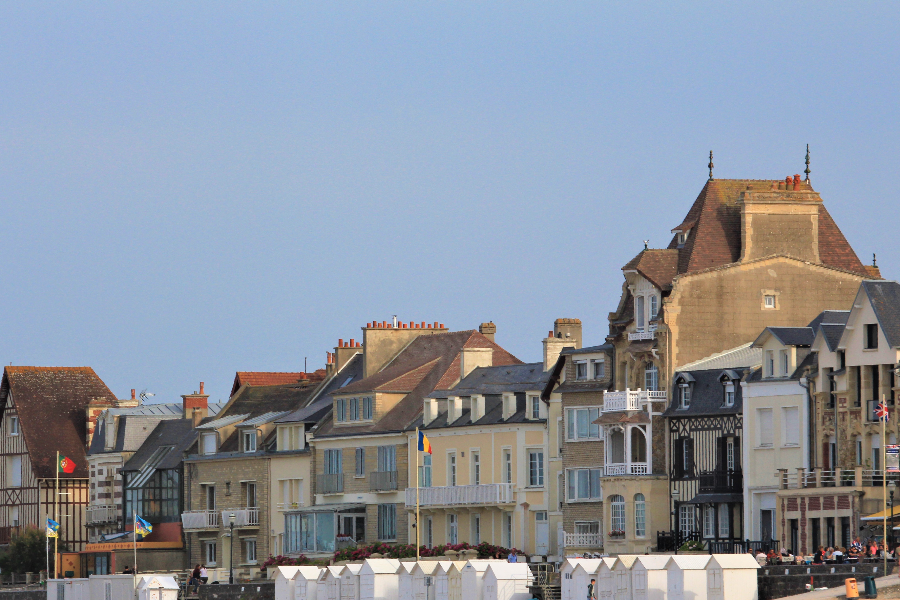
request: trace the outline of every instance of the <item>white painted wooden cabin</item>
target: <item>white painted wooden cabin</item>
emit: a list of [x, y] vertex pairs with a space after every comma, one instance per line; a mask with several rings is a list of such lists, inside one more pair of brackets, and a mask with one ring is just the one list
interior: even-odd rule
[[295, 582], [294, 577], [299, 569], [299, 566], [277, 566], [274, 579], [275, 583], [275, 596], [276, 600], [294, 600], [294, 596]]
[[[136, 585], [140, 582], [133, 575], [121, 574], [112, 574], [108, 575], [92, 575], [88, 578], [89, 582], [90, 596], [92, 598], [104, 599], [108, 597], [116, 599], [119, 598], [131, 598], [135, 596]], [[56, 597], [48, 595], [48, 599], [55, 600]], [[109, 588], [109, 595], [105, 592]]]
[[599, 566], [596, 571], [597, 587], [596, 595], [599, 600], [612, 600], [615, 588], [612, 570], [617, 559], [609, 557], [602, 558]]
[[463, 600], [462, 575], [462, 571], [469, 561], [453, 561], [447, 572], [449, 600]]
[[413, 600], [435, 600], [435, 588], [436, 584], [435, 580], [436, 572], [440, 567], [442, 562], [449, 568], [450, 561], [419, 561], [413, 569], [412, 578]]
[[401, 566], [398, 572], [398, 600], [414, 600], [413, 595], [413, 588], [412, 573], [417, 562], [401, 561]]
[[602, 561], [601, 559], [580, 559], [572, 572], [568, 590], [572, 600], [587, 600], [588, 594], [587, 588], [590, 583], [591, 579], [597, 579], [597, 573]]
[[483, 588], [483, 600], [529, 600], [533, 597], [529, 590], [533, 577], [530, 569], [527, 563], [496, 563], [490, 565], [484, 575]]
[[748, 554], [713, 554], [707, 566], [707, 600], [725, 600], [727, 591], [727, 600], [758, 600], [758, 573], [759, 565], [755, 558]]
[[340, 573], [340, 600], [360, 600], [360, 579], [359, 577], [363, 564], [345, 564]]
[[477, 559], [467, 561], [466, 565], [461, 569], [461, 577], [462, 589], [465, 590], [465, 596], [466, 600], [482, 600], [483, 596], [483, 590], [484, 576], [489, 566], [493, 564], [506, 563], [506, 561], [495, 559]]
[[[318, 584], [325, 569], [315, 566], [302, 566], [297, 568], [298, 569], [293, 577], [294, 582], [293, 591], [293, 595], [289, 600], [323, 600], [326, 595], [323, 585]], [[322, 591], [320, 596], [320, 588]], [[276, 600], [281, 599], [276, 597]]]
[[667, 555], [642, 555], [637, 557], [631, 569], [632, 577], [632, 600], [666, 600], [667, 586], [667, 566], [671, 557]]
[[440, 565], [435, 572], [435, 600], [450, 600], [450, 575], [454, 567], [461, 569], [465, 566], [466, 561], [440, 561]]
[[637, 555], [619, 555], [616, 559], [613, 565], [612, 570], [614, 586], [613, 596], [614, 600], [632, 600], [632, 581], [631, 568], [637, 558]]
[[318, 589], [320, 594], [324, 587], [324, 598], [318, 600], [341, 600], [341, 590], [340, 592], [341, 578], [340, 576], [344, 566], [327, 566], [323, 571], [318, 583]]
[[370, 559], [365, 560], [359, 573], [359, 600], [396, 600], [399, 593], [399, 579], [400, 561], [396, 559]]
[[[178, 600], [179, 590], [179, 586], [174, 577], [162, 575], [146, 575], [141, 577], [136, 589], [135, 593], [137, 600]], [[117, 596], [109, 596], [113, 599]]]
[[708, 586], [706, 568], [711, 559], [710, 555], [675, 555], [670, 557], [670, 561], [667, 567], [667, 600], [707, 600], [707, 590]]

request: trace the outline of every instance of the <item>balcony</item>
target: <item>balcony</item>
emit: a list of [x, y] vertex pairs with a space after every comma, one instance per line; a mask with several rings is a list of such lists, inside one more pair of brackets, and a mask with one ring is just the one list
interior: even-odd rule
[[699, 493], [721, 494], [730, 493], [742, 493], [743, 485], [742, 470], [716, 470], [714, 471], [701, 471], [699, 474]]
[[655, 332], [657, 329], [657, 325], [654, 323], [645, 329], [640, 329], [634, 332], [628, 333], [628, 341], [634, 341], [653, 340], [655, 336]]
[[184, 530], [192, 530], [217, 529], [219, 525], [219, 513], [214, 510], [199, 510], [195, 511], [189, 511], [182, 513], [181, 517]]
[[793, 489], [843, 487], [859, 488], [870, 487], [883, 487], [886, 478], [890, 482], [900, 485], [900, 473], [877, 470], [869, 470], [859, 466], [851, 469], [842, 469], [828, 470], [820, 468], [808, 469], [799, 468], [795, 470], [779, 469], [777, 475], [782, 490]]
[[323, 494], [334, 494], [343, 493], [344, 487], [344, 478], [343, 473], [339, 473], [335, 474], [317, 474], [317, 492]]
[[113, 523], [117, 522], [119, 517], [117, 507], [112, 505], [106, 505], [102, 506], [87, 507], [86, 511], [86, 523], [89, 525], [98, 524]]
[[228, 526], [230, 523], [230, 515], [235, 514], [235, 527], [259, 527], [259, 507], [248, 507], [239, 509], [223, 510], [221, 512], [222, 523]]
[[648, 475], [650, 472], [648, 463], [644, 462], [645, 463], [613, 463], [607, 464], [604, 468], [604, 476], [616, 476], [639, 475]]
[[293, 502], [291, 503], [277, 503], [275, 508], [279, 511], [285, 511], [296, 510], [304, 506], [298, 502]]
[[393, 491], [398, 489], [398, 471], [394, 470], [395, 471], [378, 471], [370, 473], [370, 491]]
[[[419, 507], [435, 507], [469, 505], [489, 506], [513, 503], [515, 499], [512, 484], [485, 484], [481, 485], [430, 487], [419, 488]], [[406, 488], [406, 507], [416, 507], [416, 488]]]
[[660, 401], [665, 402], [667, 398], [667, 391], [631, 390], [627, 389], [623, 391], [607, 392], [604, 395], [602, 412], [636, 411], [641, 410], [644, 403]]
[[564, 545], [567, 550], [571, 548], [586, 549], [603, 549], [603, 537], [601, 533], [564, 533]]

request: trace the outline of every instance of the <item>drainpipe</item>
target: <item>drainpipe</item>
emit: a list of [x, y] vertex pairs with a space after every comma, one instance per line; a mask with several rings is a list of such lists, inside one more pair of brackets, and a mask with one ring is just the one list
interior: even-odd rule
[[799, 385], [806, 390], [807, 402], [808, 443], [807, 458], [807, 468], [812, 469], [815, 463], [815, 401], [812, 397], [808, 377], [810, 369], [806, 368], [804, 371], [804, 375], [800, 378]]

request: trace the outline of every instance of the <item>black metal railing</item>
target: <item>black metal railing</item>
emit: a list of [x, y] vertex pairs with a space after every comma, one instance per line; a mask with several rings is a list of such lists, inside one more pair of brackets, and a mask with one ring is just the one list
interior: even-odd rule
[[726, 470], [704, 471], [700, 472], [699, 477], [699, 493], [742, 493], [742, 470], [737, 470]]
[[657, 550], [662, 552], [669, 551], [675, 551], [689, 541], [702, 541], [702, 534], [698, 531], [691, 532], [675, 531], [657, 531]]
[[750, 548], [757, 552], [761, 550], [776, 549], [780, 548], [780, 543], [776, 540], [751, 540], [747, 539], [717, 540], [704, 539], [699, 531], [692, 532], [670, 531], [657, 531], [657, 550], [661, 552], [672, 552], [682, 547], [688, 541], [703, 542], [705, 550], [712, 554], [735, 554], [746, 553]]

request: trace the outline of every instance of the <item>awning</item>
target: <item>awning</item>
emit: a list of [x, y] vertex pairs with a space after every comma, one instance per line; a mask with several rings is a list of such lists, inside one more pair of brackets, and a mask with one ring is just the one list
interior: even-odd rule
[[684, 504], [708, 504], [731, 503], [743, 503], [743, 495], [738, 493], [700, 493]]
[[[883, 521], [885, 517], [891, 519], [891, 508], [886, 510], [863, 517], [861, 517], [860, 521]], [[895, 507], [893, 510], [893, 519], [900, 518], [900, 507]]]
[[[86, 544], [85, 549], [80, 553], [108, 552], [118, 550], [133, 550], [135, 545], [131, 542], [114, 542], [104, 543], [90, 543]], [[179, 549], [183, 548], [182, 542], [137, 542], [137, 550], [156, 549]]]

